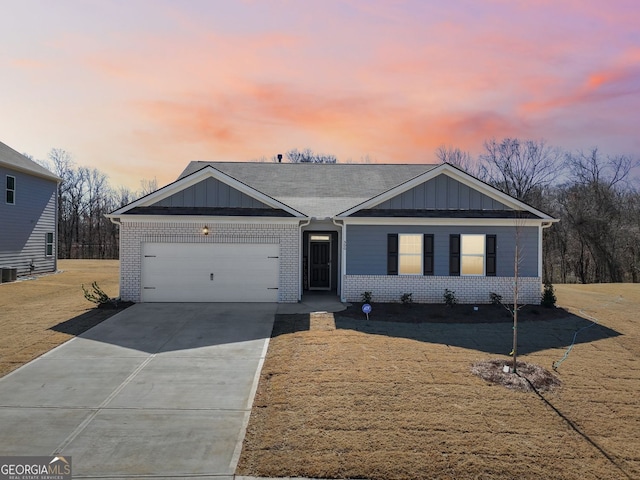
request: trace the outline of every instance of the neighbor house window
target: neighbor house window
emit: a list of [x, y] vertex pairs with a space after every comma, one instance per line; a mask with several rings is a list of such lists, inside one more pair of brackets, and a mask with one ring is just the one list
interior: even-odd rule
[[45, 253], [46, 251], [46, 256], [53, 256], [54, 248], [54, 234], [51, 232], [47, 233], [46, 234], [46, 248]]
[[449, 243], [450, 248], [449, 255], [450, 275], [455, 276], [463, 275], [476, 276], [495, 276], [497, 267], [496, 257], [497, 247], [496, 235], [472, 234], [452, 234]]
[[387, 275], [434, 275], [434, 238], [433, 234], [387, 234]]
[[15, 204], [15, 177], [7, 175], [6, 178], [6, 203], [9, 204]]

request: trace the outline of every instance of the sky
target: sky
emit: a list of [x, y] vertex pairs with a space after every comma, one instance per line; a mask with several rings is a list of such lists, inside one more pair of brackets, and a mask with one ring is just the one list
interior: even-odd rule
[[99, 168], [113, 185], [139, 189], [141, 180], [155, 178], [160, 186], [173, 181], [191, 160], [250, 161], [296, 148], [337, 155], [339, 162], [433, 163], [437, 146], [448, 145], [479, 155], [485, 140], [511, 137], [540, 140], [569, 151], [597, 147], [606, 154], [640, 156], [640, 4], [635, 0], [486, 0], [425, 0], [403, 1], [351, 0], [242, 1], [236, 0], [3, 0], [3, 21], [0, 30], [0, 141], [37, 159], [45, 159], [52, 147], [70, 151], [77, 165]]

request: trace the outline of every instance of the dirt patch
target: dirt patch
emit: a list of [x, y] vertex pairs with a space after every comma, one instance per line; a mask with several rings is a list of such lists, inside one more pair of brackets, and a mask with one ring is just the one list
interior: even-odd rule
[[58, 260], [59, 273], [37, 276], [11, 283], [0, 284], [0, 310], [2, 314], [0, 318], [0, 377], [103, 321], [127, 306], [123, 305], [117, 309], [97, 308], [85, 299], [80, 284], [90, 285], [95, 280], [109, 296], [118, 296], [119, 274], [118, 260]]
[[561, 386], [561, 381], [552, 373], [538, 365], [525, 362], [517, 361], [515, 371], [513, 369], [513, 362], [508, 359], [496, 359], [474, 363], [471, 368], [471, 373], [478, 376], [486, 381], [512, 389], [524, 392], [528, 392], [536, 390], [539, 392], [546, 392], [554, 390]]
[[260, 381], [237, 473], [244, 475], [292, 477], [397, 479], [414, 478], [476, 479], [514, 478], [595, 479], [640, 478], [640, 405], [636, 400], [640, 385], [640, 327], [636, 316], [640, 305], [640, 285], [560, 286], [556, 289], [560, 305], [565, 309], [564, 317], [522, 323], [520, 331], [519, 360], [548, 369], [566, 353], [577, 330], [598, 321], [580, 333], [569, 355], [554, 374], [562, 381], [562, 389], [538, 395], [501, 388], [470, 373], [470, 365], [502, 356], [508, 362], [512, 333], [510, 321], [478, 324], [441, 322], [368, 321], [359, 316], [335, 315], [336, 330], [310, 330], [310, 316], [278, 316]]

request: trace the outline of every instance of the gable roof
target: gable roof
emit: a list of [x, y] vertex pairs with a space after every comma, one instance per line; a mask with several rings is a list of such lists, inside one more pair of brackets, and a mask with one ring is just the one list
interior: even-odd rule
[[544, 220], [549, 221], [558, 221], [549, 215], [501, 191], [481, 180], [467, 173], [463, 170], [449, 163], [443, 163], [436, 166], [423, 174], [413, 178], [408, 181], [367, 200], [358, 205], [343, 211], [338, 214], [339, 217], [347, 217], [374, 207], [413, 188], [434, 178], [439, 175], [446, 175], [461, 183], [466, 185], [509, 207], [517, 211], [522, 211]]
[[180, 180], [205, 167], [210, 166], [243, 183], [285, 204], [309, 217], [320, 218], [332, 217], [343, 211], [425, 173], [437, 166], [430, 164], [344, 164], [278, 163], [202, 162], [194, 161], [189, 164], [179, 177]]
[[[185, 176], [181, 176], [178, 180], [129, 204], [118, 209], [106, 217], [114, 217], [124, 214], [157, 214], [162, 213], [160, 209], [152, 207], [157, 203], [177, 193], [209, 178], [214, 178], [247, 195], [259, 201], [272, 208], [273, 216], [284, 216], [304, 218], [305, 216], [302, 212], [298, 211], [270, 196], [265, 194], [242, 182], [237, 180], [210, 166], [204, 167]], [[191, 209], [187, 214], [207, 214], [214, 215], [214, 209], [200, 210]], [[177, 214], [179, 209], [166, 210], [166, 214]]]
[[29, 174], [58, 182], [62, 180], [62, 179], [29, 158], [13, 149], [0, 141], [0, 166], [2, 166]]
[[[273, 208], [270, 216], [310, 217], [320, 219], [339, 217], [380, 216], [371, 211], [377, 206], [403, 193], [440, 175], [445, 175], [474, 189], [516, 211], [527, 212], [528, 218], [537, 218], [544, 221], [556, 221], [552, 217], [504, 193], [450, 164], [337, 164], [234, 162], [210, 162], [194, 161], [189, 164], [176, 181], [114, 212], [110, 216], [141, 213], [160, 214], [163, 209], [154, 208], [163, 200], [210, 177], [215, 178]], [[461, 217], [460, 212], [447, 210], [436, 216]], [[180, 208], [169, 211], [165, 209], [167, 214], [180, 214]], [[399, 216], [413, 216], [403, 212], [398, 212]], [[424, 212], [417, 216], [430, 216]], [[213, 208], [209, 213], [215, 215]], [[194, 209], [191, 214], [198, 214]], [[204, 209], [200, 214], [207, 214]]]

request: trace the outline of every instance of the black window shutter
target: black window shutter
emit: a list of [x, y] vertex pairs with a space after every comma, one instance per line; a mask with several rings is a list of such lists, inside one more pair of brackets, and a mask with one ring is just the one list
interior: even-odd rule
[[449, 272], [450, 276], [460, 276], [460, 234], [450, 234], [449, 251]]
[[434, 275], [434, 234], [424, 234], [423, 249], [423, 275]]
[[486, 276], [496, 276], [496, 235], [486, 235]]
[[398, 234], [388, 234], [387, 245], [387, 275], [398, 275]]

